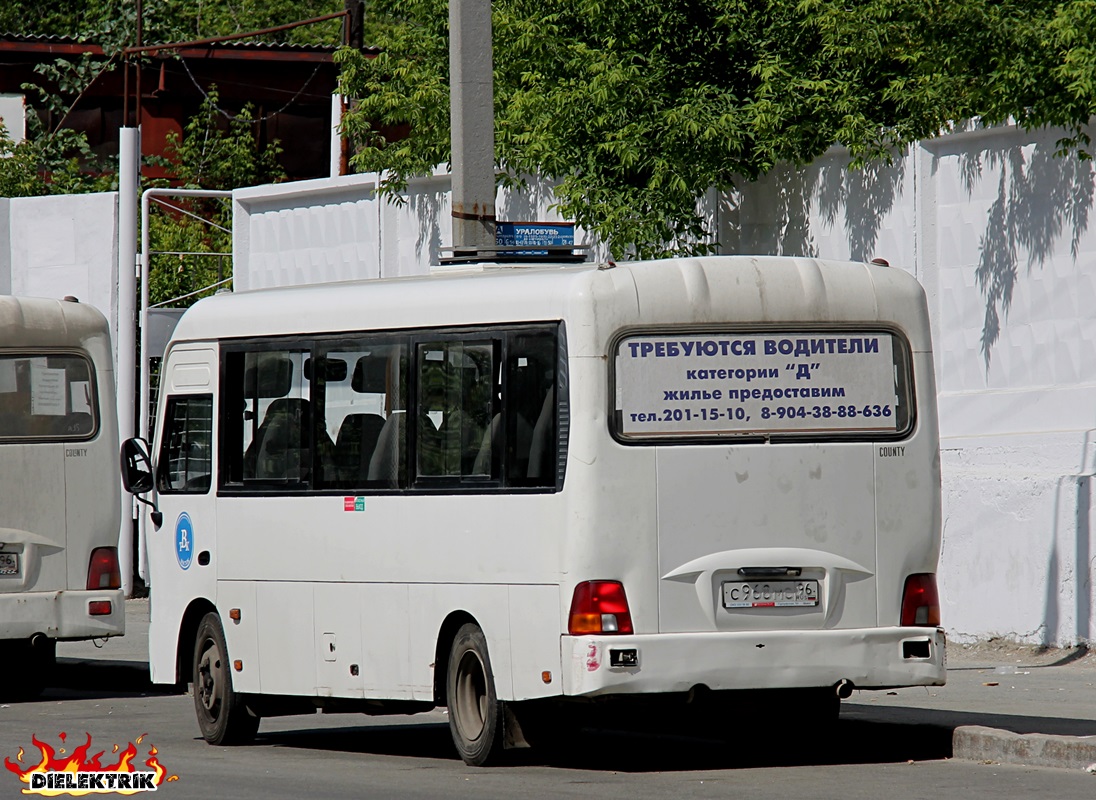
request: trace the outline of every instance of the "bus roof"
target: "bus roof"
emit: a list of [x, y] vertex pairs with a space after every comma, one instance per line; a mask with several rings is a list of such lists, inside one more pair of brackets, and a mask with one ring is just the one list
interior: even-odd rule
[[204, 299], [183, 314], [172, 340], [210, 340], [255, 336], [473, 325], [562, 319], [594, 328], [668, 324], [719, 325], [742, 324], [885, 323], [904, 329], [915, 350], [930, 350], [923, 289], [903, 270], [867, 264], [769, 256], [718, 256], [698, 258], [569, 266], [487, 266], [478, 270], [442, 269], [430, 275], [254, 290]]
[[107, 324], [104, 316], [95, 307], [70, 300], [0, 295], [0, 346], [41, 347], [89, 346], [90, 342], [106, 336]]

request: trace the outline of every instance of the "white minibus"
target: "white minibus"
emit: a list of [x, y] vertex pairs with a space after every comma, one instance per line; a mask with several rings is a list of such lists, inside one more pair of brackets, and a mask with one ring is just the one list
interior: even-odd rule
[[121, 514], [117, 459], [118, 437], [112, 353], [108, 323], [98, 310], [72, 300], [0, 296], [0, 637], [6, 697], [31, 697], [43, 688], [54, 661], [56, 641], [101, 638], [124, 634], [124, 610], [117, 551]]
[[192, 682], [200, 731], [212, 744], [249, 740], [263, 716], [316, 710], [401, 714], [447, 706], [453, 742], [467, 764], [489, 764], [507, 748], [550, 737], [554, 721], [637, 700], [726, 710], [756, 693], [789, 698], [791, 719], [831, 720], [852, 690], [944, 684], [946, 655], [935, 582], [941, 534], [937, 413], [925, 293], [910, 274], [883, 266], [773, 257], [711, 257], [614, 264], [440, 267], [429, 276], [244, 292], [202, 300], [183, 315], [165, 354], [154, 443], [125, 443], [126, 483], [156, 507], [147, 542], [151, 582], [150, 666], [154, 683]]

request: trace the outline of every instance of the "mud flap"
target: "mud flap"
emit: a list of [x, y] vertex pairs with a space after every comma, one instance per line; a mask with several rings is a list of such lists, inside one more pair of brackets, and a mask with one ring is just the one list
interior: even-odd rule
[[527, 740], [521, 726], [520, 720], [514, 712], [512, 703], [502, 702], [503, 724], [503, 749], [527, 749], [531, 746]]

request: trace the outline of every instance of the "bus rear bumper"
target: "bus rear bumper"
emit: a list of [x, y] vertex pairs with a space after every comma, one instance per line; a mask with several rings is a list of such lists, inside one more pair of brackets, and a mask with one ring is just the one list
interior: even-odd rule
[[563, 694], [569, 696], [685, 692], [701, 684], [712, 690], [780, 689], [834, 686], [843, 680], [860, 689], [924, 685], [944, 685], [946, 676], [946, 640], [942, 629], [916, 627], [812, 631], [683, 633], [621, 636], [562, 636]]
[[[37, 634], [58, 640], [102, 638], [125, 634], [125, 612], [123, 591], [115, 590], [35, 592], [0, 594], [0, 640], [28, 639]], [[107, 606], [91, 604], [109, 602], [109, 613], [91, 613], [105, 611]]]

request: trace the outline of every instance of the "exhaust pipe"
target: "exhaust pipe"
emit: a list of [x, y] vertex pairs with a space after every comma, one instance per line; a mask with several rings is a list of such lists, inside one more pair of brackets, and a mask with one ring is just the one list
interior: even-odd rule
[[841, 699], [846, 699], [850, 697], [855, 687], [853, 683], [846, 679], [841, 679], [834, 687], [837, 697]]

